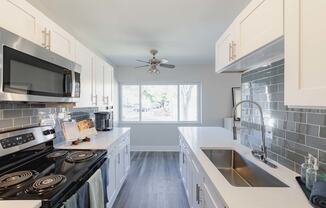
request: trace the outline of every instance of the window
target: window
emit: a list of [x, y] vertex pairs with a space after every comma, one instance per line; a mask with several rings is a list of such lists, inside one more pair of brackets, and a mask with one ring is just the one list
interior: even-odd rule
[[139, 86], [137, 85], [127, 85], [123, 86], [121, 95], [123, 99], [122, 100], [122, 105], [123, 109], [122, 114], [122, 120], [135, 121], [139, 121], [139, 105], [140, 107], [139, 98]]
[[200, 117], [199, 114], [200, 113], [199, 106], [200, 102], [199, 89], [199, 84], [194, 84], [146, 84], [142, 85], [121, 85], [121, 121], [134, 122], [140, 121], [145, 122], [198, 122]]

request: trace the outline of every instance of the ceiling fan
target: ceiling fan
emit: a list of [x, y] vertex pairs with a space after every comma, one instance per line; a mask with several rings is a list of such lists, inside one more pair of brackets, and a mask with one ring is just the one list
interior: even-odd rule
[[167, 65], [168, 61], [167, 59], [157, 59], [156, 56], [158, 53], [158, 51], [154, 49], [153, 49], [149, 51], [153, 57], [147, 61], [140, 60], [136, 60], [136, 61], [144, 63], [146, 63], [146, 65], [135, 67], [137, 69], [147, 67], [149, 67], [148, 70], [149, 73], [160, 73], [160, 70], [157, 68], [160, 67], [172, 69], [174, 69], [176, 65], [168, 64]]

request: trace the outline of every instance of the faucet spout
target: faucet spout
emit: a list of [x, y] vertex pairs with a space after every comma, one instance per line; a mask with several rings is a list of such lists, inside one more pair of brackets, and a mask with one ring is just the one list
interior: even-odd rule
[[235, 114], [238, 106], [244, 103], [249, 103], [253, 104], [258, 108], [260, 115], [260, 121], [261, 139], [261, 150], [253, 150], [252, 153], [254, 156], [267, 164], [272, 167], [276, 167], [275, 165], [267, 161], [267, 153], [266, 140], [266, 136], [265, 131], [266, 133], [264, 121], [263, 112], [262, 108], [257, 102], [249, 100], [243, 100], [235, 105], [232, 111], [232, 117], [234, 121], [233, 124], [233, 136], [234, 140], [237, 140], [237, 134], [235, 122]]

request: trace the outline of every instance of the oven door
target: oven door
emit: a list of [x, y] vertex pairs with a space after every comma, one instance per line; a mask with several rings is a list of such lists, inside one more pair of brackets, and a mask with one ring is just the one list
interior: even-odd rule
[[2, 42], [0, 52], [2, 63], [0, 67], [0, 88], [0, 100], [11, 101], [20, 101], [57, 102], [76, 102], [80, 94], [80, 70], [78, 65], [71, 61], [22, 38], [6, 31], [0, 29], [0, 38], [2, 34]]

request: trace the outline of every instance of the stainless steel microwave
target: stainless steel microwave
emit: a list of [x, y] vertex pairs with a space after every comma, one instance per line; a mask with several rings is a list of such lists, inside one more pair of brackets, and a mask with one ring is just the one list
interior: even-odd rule
[[77, 102], [80, 96], [80, 80], [81, 66], [34, 43], [12, 33], [0, 27], [0, 101], [15, 101], [38, 102]]

